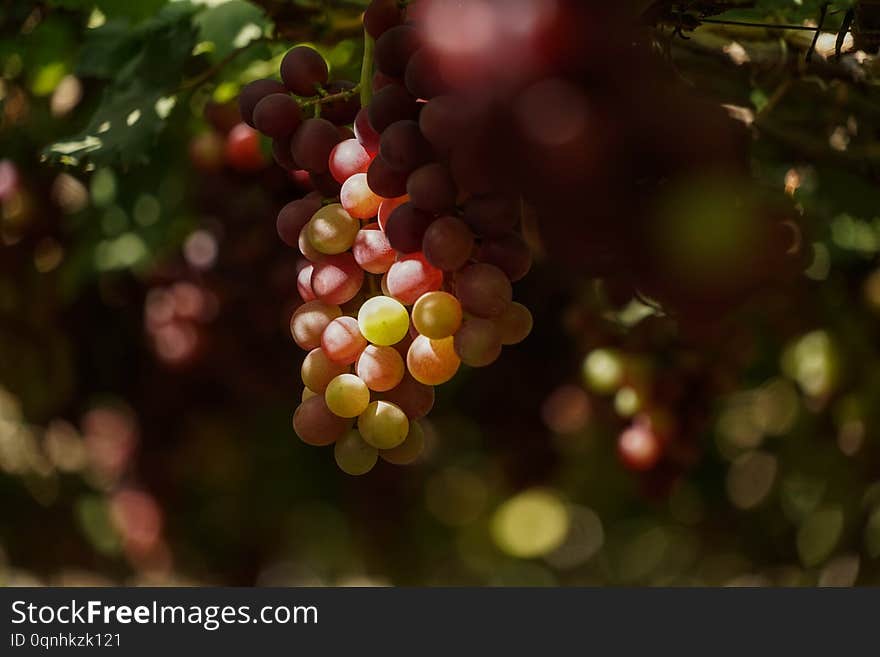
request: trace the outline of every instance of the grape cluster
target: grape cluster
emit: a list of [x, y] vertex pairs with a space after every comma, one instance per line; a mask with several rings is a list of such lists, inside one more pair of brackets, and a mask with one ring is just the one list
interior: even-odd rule
[[328, 68], [316, 50], [297, 46], [282, 59], [281, 82], [259, 79], [243, 89], [239, 100], [243, 119], [271, 138], [276, 162], [291, 171], [306, 170], [316, 190], [286, 205], [277, 216], [279, 238], [302, 253], [296, 285], [303, 302], [290, 319], [290, 330], [297, 345], [308, 352], [302, 366], [303, 396], [292, 422], [302, 441], [315, 446], [334, 445], [336, 462], [343, 471], [356, 476], [370, 471], [380, 458], [395, 464], [409, 464], [419, 456], [425, 439], [419, 422], [434, 406], [434, 387], [452, 379], [462, 363], [475, 368], [489, 365], [499, 357], [503, 346], [522, 342], [533, 327], [529, 309], [513, 300], [512, 283], [524, 277], [531, 267], [531, 251], [520, 232], [521, 204], [516, 193], [472, 182], [469, 174], [472, 163], [463, 161], [465, 175], [458, 171], [447, 138], [458, 116], [446, 98], [436, 96], [435, 74], [420, 53], [421, 31], [395, 2], [374, 1], [364, 13], [365, 30], [375, 41], [376, 70], [372, 84], [375, 94], [368, 106], [360, 107], [355, 84], [329, 81]]

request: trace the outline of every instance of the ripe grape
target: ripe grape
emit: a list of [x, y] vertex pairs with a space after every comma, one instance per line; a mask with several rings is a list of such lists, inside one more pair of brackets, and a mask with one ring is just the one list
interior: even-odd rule
[[268, 79], [259, 79], [251, 82], [244, 86], [241, 90], [238, 97], [239, 109], [242, 120], [251, 127], [256, 127], [253, 118], [253, 113], [256, 106], [262, 99], [271, 94], [287, 94], [287, 88], [279, 81]]
[[363, 380], [353, 374], [345, 373], [334, 377], [328, 384], [325, 391], [325, 402], [329, 410], [336, 415], [345, 418], [355, 418], [365, 411], [370, 402], [370, 392]]
[[292, 247], [297, 247], [300, 233], [305, 225], [310, 221], [312, 217], [321, 207], [321, 200], [313, 197], [306, 197], [291, 202], [285, 205], [278, 214], [276, 225], [278, 234], [285, 243]]
[[405, 373], [403, 379], [396, 387], [380, 395], [380, 399], [392, 402], [401, 408], [410, 420], [420, 419], [428, 414], [433, 407], [435, 395], [433, 387], [419, 382], [410, 373]]
[[334, 197], [339, 195], [341, 188], [340, 184], [336, 181], [328, 171], [321, 173], [309, 172], [309, 178], [315, 190], [319, 192], [322, 197]]
[[462, 323], [460, 328], [454, 337], [455, 350], [462, 362], [472, 367], [483, 367], [492, 363], [500, 356], [502, 349], [501, 335], [495, 323], [490, 320], [477, 317], [466, 317]]
[[359, 266], [366, 271], [373, 274], [384, 274], [395, 261], [396, 255], [385, 234], [379, 227], [379, 223], [372, 223], [363, 227], [358, 233], [352, 247], [352, 253]]
[[297, 290], [303, 302], [307, 302], [315, 300], [317, 298], [311, 285], [311, 279], [314, 269], [314, 265], [310, 264], [298, 271], [297, 280]]
[[395, 404], [385, 401], [376, 401], [371, 403], [359, 417], [357, 423], [358, 430], [365, 441], [378, 449], [391, 449], [403, 443], [409, 431], [409, 421], [404, 412]]
[[340, 254], [330, 255], [315, 264], [311, 282], [312, 289], [319, 299], [327, 303], [340, 305], [349, 301], [355, 297], [363, 285], [364, 277], [364, 272], [358, 265], [351, 253], [346, 252]]
[[349, 372], [349, 367], [331, 360], [321, 348], [315, 348], [308, 353], [303, 361], [301, 368], [301, 375], [303, 383], [310, 389], [320, 394], [324, 393], [331, 380], [338, 375]]
[[429, 213], [418, 209], [411, 202], [406, 202], [395, 208], [384, 224], [384, 230], [392, 247], [399, 252], [407, 254], [421, 251], [424, 234], [435, 218]]
[[321, 55], [314, 49], [304, 46], [299, 46], [290, 50], [283, 58], [280, 67], [281, 77], [287, 89], [299, 96], [310, 97], [317, 95], [319, 86], [323, 86], [327, 83], [329, 75], [327, 64]]
[[486, 239], [482, 242], [476, 257], [481, 261], [495, 266], [502, 270], [513, 283], [524, 277], [531, 268], [532, 260], [531, 251], [523, 238], [517, 232], [511, 231], [501, 236]]
[[330, 173], [337, 182], [341, 184], [345, 183], [347, 179], [358, 173], [365, 173], [371, 161], [370, 155], [357, 139], [348, 139], [336, 145], [331, 152], [328, 165]]
[[402, 16], [397, 0], [372, 0], [364, 12], [363, 21], [364, 27], [367, 33], [374, 39], [378, 39], [385, 32], [389, 29], [401, 23]]
[[431, 339], [441, 339], [455, 334], [462, 322], [462, 310], [458, 299], [449, 293], [440, 291], [434, 291], [422, 295], [416, 302], [412, 311], [412, 323], [419, 333]]
[[355, 318], [347, 316], [343, 316], [335, 319], [329, 323], [323, 332], [321, 339], [321, 347], [328, 357], [335, 362], [348, 365], [354, 363], [358, 358], [363, 350], [367, 347], [368, 343], [361, 333]]
[[305, 303], [296, 310], [291, 318], [290, 325], [291, 333], [297, 345], [303, 350], [311, 350], [320, 346], [322, 334], [331, 321], [342, 315], [342, 311], [338, 306], [325, 303], [321, 301], [316, 300]]
[[419, 115], [419, 124], [421, 132], [437, 152], [447, 155], [458, 142], [466, 137], [467, 131], [471, 123], [471, 108], [462, 98], [455, 96], [438, 96], [433, 98], [423, 106]]
[[503, 345], [513, 345], [522, 342], [531, 332], [533, 325], [533, 320], [530, 311], [523, 305], [514, 301], [508, 307], [495, 321], [498, 327]]
[[407, 65], [404, 76], [405, 86], [416, 97], [422, 99], [430, 99], [441, 95], [450, 91], [450, 85], [446, 83], [438, 61], [428, 49], [423, 48], [412, 55]]
[[369, 389], [378, 392], [384, 392], [395, 388], [401, 381], [404, 375], [405, 367], [402, 356], [392, 347], [369, 345], [363, 351], [357, 360], [355, 368], [357, 374], [366, 384]]
[[353, 124], [355, 136], [358, 141], [370, 155], [374, 155], [378, 153], [380, 142], [380, 136], [370, 124], [368, 108], [362, 108], [358, 113]]
[[402, 120], [392, 124], [382, 132], [380, 143], [380, 154], [389, 167], [398, 172], [412, 172], [418, 167], [428, 162], [432, 155], [431, 146], [421, 133], [418, 123], [413, 120]]
[[342, 204], [352, 217], [359, 219], [370, 219], [377, 215], [382, 198], [373, 193], [368, 184], [366, 173], [357, 173], [346, 180], [341, 189], [340, 198]]
[[[353, 93], [346, 99], [340, 99], [324, 103], [322, 106], [321, 116], [331, 122], [338, 126], [352, 123], [360, 109], [360, 97], [358, 93]], [[325, 89], [328, 95], [332, 95], [351, 90], [356, 86], [353, 82], [345, 80], [336, 80], [326, 85]]]
[[505, 311], [512, 301], [512, 288], [509, 280], [502, 270], [492, 265], [481, 263], [469, 265], [458, 273], [456, 280], [456, 293], [465, 311], [479, 317], [488, 318], [494, 318], [499, 316]]
[[399, 121], [417, 119], [419, 112], [420, 106], [416, 98], [409, 93], [404, 86], [398, 83], [392, 83], [376, 92], [369, 106], [368, 115], [370, 124], [376, 133], [381, 134], [392, 124]]
[[299, 167], [293, 158], [291, 151], [291, 137], [272, 139], [272, 152], [275, 162], [281, 167], [291, 173]]
[[291, 151], [296, 162], [303, 168], [311, 172], [322, 173], [328, 170], [329, 157], [332, 150], [342, 139], [342, 137], [334, 124], [324, 118], [312, 118], [304, 121], [294, 135], [291, 142]]
[[309, 241], [314, 248], [321, 253], [328, 254], [337, 254], [345, 252], [351, 247], [360, 228], [360, 223], [348, 213], [341, 204], [330, 204], [319, 209], [306, 226]]
[[427, 262], [421, 253], [413, 253], [401, 258], [391, 266], [387, 274], [387, 287], [392, 296], [407, 305], [413, 304], [422, 294], [439, 289], [444, 281], [442, 272]]
[[438, 218], [428, 227], [423, 238], [422, 249], [427, 260], [436, 267], [445, 271], [456, 271], [466, 264], [472, 255], [474, 244], [474, 237], [471, 231], [465, 223], [456, 217], [450, 216], [446, 216]]
[[309, 224], [307, 224], [302, 230], [297, 241], [297, 245], [302, 255], [310, 261], [314, 263], [320, 262], [326, 255], [316, 250], [308, 238], [308, 228]]
[[465, 204], [463, 217], [465, 221], [477, 235], [488, 237], [505, 235], [516, 226], [519, 216], [518, 210], [514, 202], [507, 197], [498, 195], [484, 195], [470, 198]]
[[409, 330], [409, 316], [405, 307], [396, 299], [386, 296], [376, 296], [366, 301], [358, 312], [358, 325], [363, 336], [373, 344], [381, 346], [390, 346], [402, 340]]
[[407, 465], [416, 461], [422, 453], [424, 448], [424, 432], [420, 423], [411, 421], [409, 425], [409, 431], [403, 443], [394, 448], [386, 450], [382, 450], [378, 453], [384, 460], [395, 465]]
[[454, 340], [452, 336], [438, 340], [433, 340], [421, 335], [415, 338], [409, 349], [407, 356], [407, 366], [414, 379], [425, 385], [440, 385], [451, 379], [459, 369], [460, 360], [454, 349]]
[[457, 196], [457, 190], [453, 178], [446, 165], [439, 163], [432, 163], [420, 167], [411, 173], [407, 182], [407, 192], [414, 206], [420, 209], [437, 214], [454, 207]]
[[409, 201], [409, 197], [406, 195], [393, 198], [385, 198], [380, 205], [378, 216], [378, 221], [380, 229], [384, 231], [386, 228], [387, 222], [394, 210], [401, 205]]
[[253, 122], [255, 127], [264, 134], [273, 138], [282, 138], [291, 136], [302, 122], [302, 114], [299, 106], [293, 98], [285, 93], [275, 93], [264, 97], [258, 102], [253, 111]]
[[375, 465], [378, 459], [378, 450], [374, 447], [367, 444], [356, 430], [351, 430], [337, 440], [334, 449], [334, 458], [339, 468], [348, 475], [359, 476], [368, 473]]
[[419, 37], [416, 29], [408, 25], [399, 25], [386, 30], [377, 40], [375, 46], [375, 60], [378, 69], [387, 75], [397, 78], [403, 77], [408, 62], [411, 57], [419, 48]]
[[373, 75], [372, 80], [373, 90], [376, 92], [392, 84], [399, 84], [398, 80], [381, 72], [381, 71], [376, 70]]
[[301, 401], [304, 402], [309, 399], [317, 395], [318, 394], [306, 387], [304, 387], [301, 397]]
[[377, 195], [387, 199], [399, 197], [405, 194], [406, 190], [407, 173], [395, 171], [389, 167], [381, 155], [377, 155], [371, 163], [367, 172], [367, 180], [369, 188]]
[[303, 401], [296, 410], [293, 417], [293, 428], [302, 441], [310, 445], [318, 447], [332, 444], [343, 436], [352, 426], [351, 420], [334, 415], [326, 405], [323, 395], [315, 395]]

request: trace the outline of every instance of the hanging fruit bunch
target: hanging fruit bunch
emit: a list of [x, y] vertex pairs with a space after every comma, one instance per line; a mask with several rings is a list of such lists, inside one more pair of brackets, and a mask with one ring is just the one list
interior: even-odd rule
[[411, 463], [421, 452], [424, 437], [418, 421], [433, 408], [434, 387], [450, 380], [462, 365], [484, 367], [498, 359], [503, 346], [521, 342], [532, 329], [529, 309], [513, 301], [512, 283], [524, 276], [531, 266], [531, 252], [520, 233], [521, 206], [518, 195], [490, 187], [474, 187], [456, 173], [444, 144], [449, 98], [434, 98], [432, 70], [423, 70], [422, 30], [396, 2], [373, 2], [365, 12], [365, 63], [361, 83], [330, 79], [327, 64], [318, 52], [304, 45], [288, 51], [280, 66], [281, 81], [257, 79], [242, 90], [239, 107], [244, 121], [272, 139], [275, 161], [292, 172], [306, 171], [316, 190], [282, 208], [276, 225], [282, 240], [303, 254], [296, 285], [304, 303], [292, 315], [290, 326], [294, 341], [308, 353], [302, 365], [303, 397], [292, 423], [301, 440], [316, 446], [335, 445], [335, 461], [348, 474], [365, 474], [380, 458], [395, 464]]

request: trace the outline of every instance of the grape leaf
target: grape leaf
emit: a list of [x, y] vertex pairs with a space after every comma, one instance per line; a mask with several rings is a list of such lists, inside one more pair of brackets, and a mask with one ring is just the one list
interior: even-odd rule
[[209, 8], [198, 16], [195, 21], [199, 29], [199, 42], [211, 44], [211, 54], [214, 59], [221, 59], [234, 50], [263, 35], [272, 23], [259, 8], [242, 0], [231, 0]]
[[181, 72], [196, 42], [197, 32], [192, 20], [198, 8], [188, 3], [180, 2], [165, 6], [156, 16], [129, 28], [124, 21], [112, 21], [96, 29], [85, 46], [78, 70], [82, 74], [110, 80], [98, 108], [84, 130], [77, 134], [48, 146], [43, 153], [48, 160], [77, 166], [87, 160], [96, 164], [118, 161], [124, 165], [146, 162], [149, 150], [175, 103], [174, 93], [181, 81]]

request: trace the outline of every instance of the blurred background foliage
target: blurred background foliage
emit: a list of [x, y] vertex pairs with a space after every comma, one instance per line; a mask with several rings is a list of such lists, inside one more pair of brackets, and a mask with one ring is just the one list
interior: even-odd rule
[[[311, 43], [326, 57], [335, 78], [358, 80], [362, 50], [360, 16], [366, 2], [303, 0], [169, 2], [165, 0], [6, 0], [0, 10], [0, 580], [6, 584], [192, 583], [198, 584], [809, 585], [880, 584], [880, 193], [877, 176], [879, 108], [874, 57], [847, 45], [842, 59], [834, 53], [848, 3], [835, 3], [810, 65], [804, 61], [813, 32], [760, 30], [706, 23], [681, 40], [672, 34], [688, 16], [814, 25], [822, 3], [763, 0], [757, 3], [632, 3], [651, 28], [660, 55], [701, 96], [723, 106], [748, 128], [753, 179], [789, 197], [798, 214], [790, 229], [803, 258], [795, 279], [752, 295], [711, 326], [666, 309], [613, 278], [595, 279], [542, 249], [539, 225], [531, 237], [540, 260], [516, 294], [535, 314], [535, 333], [489, 369], [466, 371], [438, 391], [438, 402], [428, 421], [428, 450], [418, 465], [399, 469], [384, 463], [364, 479], [343, 475], [326, 452], [300, 444], [289, 427], [299, 396], [299, 352], [288, 338], [287, 321], [296, 303], [296, 257], [275, 235], [274, 215], [306, 189], [273, 163], [267, 146], [242, 130], [234, 101], [243, 82], [273, 76], [283, 53], [294, 43]], [[689, 217], [736, 216], [722, 182], [711, 194], [678, 198], [668, 242], [683, 259], [708, 245], [688, 234]], [[663, 442], [663, 462], [643, 468], [656, 442]], [[618, 445], [625, 435], [636, 448], [620, 460]]]

